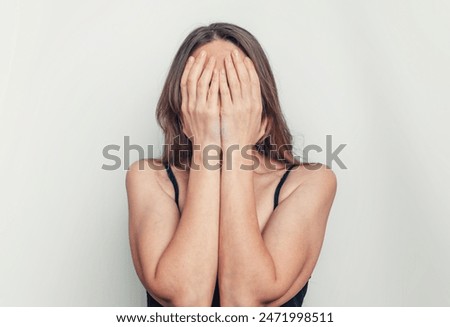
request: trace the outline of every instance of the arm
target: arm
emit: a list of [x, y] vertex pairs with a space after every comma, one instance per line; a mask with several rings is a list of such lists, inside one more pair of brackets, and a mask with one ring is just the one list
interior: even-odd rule
[[221, 203], [219, 237], [219, 278], [221, 306], [257, 306], [255, 301], [259, 296], [258, 289], [262, 281], [270, 281], [274, 275], [272, 258], [264, 244], [257, 219], [253, 182], [253, 171], [239, 169], [240, 164], [248, 164], [236, 150], [232, 155], [224, 158], [223, 166], [228, 167], [231, 161], [233, 169], [229, 170], [223, 168], [221, 182]]
[[[216, 279], [217, 269], [219, 193], [220, 176], [218, 171], [207, 170], [199, 163], [199, 170], [193, 170], [190, 175], [184, 209], [181, 218], [174, 200], [162, 189], [157, 180], [156, 171], [149, 171], [152, 167], [140, 172], [136, 163], [130, 167], [126, 181], [129, 205], [129, 235], [133, 258], [140, 280], [148, 291], [165, 306], [209, 306], [212, 300]], [[195, 161], [200, 161], [200, 156], [196, 156]]]
[[[220, 144], [220, 140], [213, 137], [215, 124], [219, 124], [218, 108], [215, 116], [215, 105], [217, 105], [218, 79], [217, 74], [211, 79], [215, 61], [210, 59], [202, 74], [205, 57], [198, 57], [194, 64], [192, 60], [187, 65], [181, 81], [183, 102], [182, 106], [184, 127], [186, 134], [191, 136], [192, 143], [200, 146], [193, 154], [189, 178], [185, 203], [181, 217], [173, 200], [161, 187], [158, 181], [157, 172], [151, 168], [139, 170], [137, 164], [133, 164], [127, 175], [127, 186], [130, 216], [129, 223], [130, 241], [134, 263], [141, 281], [149, 292], [165, 306], [209, 306], [212, 300], [217, 274], [218, 230], [220, 179], [220, 170], [207, 169], [203, 161], [202, 150], [208, 144]], [[192, 94], [197, 94], [197, 101], [193, 98]], [[209, 88], [210, 96], [206, 97]], [[195, 103], [195, 108], [190, 106]]]
[[[328, 168], [314, 171], [300, 183], [300, 177], [296, 180], [298, 187], [275, 210], [261, 233], [257, 218], [253, 180], [253, 171], [241, 169], [240, 164], [251, 165], [238, 150], [224, 157], [223, 167], [230, 167], [230, 161], [232, 169], [223, 169], [221, 183], [221, 204], [219, 230], [219, 281], [222, 306], [246, 306], [279, 305], [287, 298], [289, 290], [294, 283], [305, 283], [312, 272], [320, 251], [328, 215], [335, 194], [336, 182], [334, 174]], [[234, 55], [225, 59], [226, 75], [222, 74], [220, 81], [222, 140], [222, 147], [225, 152], [228, 147], [238, 144], [241, 150], [243, 145], [254, 144], [264, 132], [265, 125], [260, 123], [262, 106], [259, 80], [253, 65], [248, 59], [242, 61], [238, 56]]]
[[[317, 261], [323, 241], [329, 211], [335, 194], [336, 184], [334, 173], [327, 168], [311, 172], [307, 180], [296, 188], [276, 209], [271, 216], [262, 233], [259, 228], [256, 211], [252, 171], [237, 170], [224, 171], [221, 186], [221, 197], [219, 273], [221, 286], [221, 300], [223, 306], [278, 306], [289, 300], [293, 295], [285, 296], [289, 289], [298, 278], [302, 279], [302, 285], [307, 281]], [[234, 165], [242, 160], [237, 152]], [[290, 177], [294, 179], [292, 171]]]

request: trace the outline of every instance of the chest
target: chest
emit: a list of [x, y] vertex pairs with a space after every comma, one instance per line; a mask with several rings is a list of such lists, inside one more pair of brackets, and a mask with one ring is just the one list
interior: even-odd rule
[[[276, 188], [278, 184], [279, 180], [278, 176], [271, 176], [270, 177], [268, 173], [267, 176], [255, 176], [254, 181], [254, 189], [256, 208], [259, 226], [261, 231], [263, 230], [269, 219], [274, 209], [274, 196]], [[182, 213], [185, 203], [188, 183], [188, 177], [186, 178], [181, 178], [178, 180], [179, 192], [179, 205]]]

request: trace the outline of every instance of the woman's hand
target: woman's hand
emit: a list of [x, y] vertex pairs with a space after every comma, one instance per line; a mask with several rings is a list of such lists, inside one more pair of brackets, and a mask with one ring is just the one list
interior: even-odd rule
[[267, 124], [266, 118], [261, 124], [262, 105], [261, 93], [259, 79], [252, 61], [247, 57], [243, 59], [235, 49], [232, 54], [227, 55], [225, 59], [226, 74], [223, 68], [220, 73], [220, 81], [219, 85], [221, 104], [221, 134], [222, 148], [235, 144], [239, 145], [239, 151], [246, 145], [253, 145], [264, 135]]
[[203, 149], [206, 145], [213, 144], [220, 146], [220, 117], [218, 97], [219, 83], [219, 75], [217, 69], [215, 69], [215, 57], [210, 57], [205, 67], [206, 57], [206, 52], [203, 50], [197, 58], [189, 57], [182, 76], [180, 84], [182, 97], [182, 119], [183, 131], [193, 144], [198, 145]]

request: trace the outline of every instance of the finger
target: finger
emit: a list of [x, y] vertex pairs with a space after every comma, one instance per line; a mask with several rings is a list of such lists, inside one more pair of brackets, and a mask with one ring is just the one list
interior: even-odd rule
[[181, 107], [182, 111], [186, 109], [187, 107], [188, 101], [187, 80], [188, 75], [193, 65], [195, 58], [191, 56], [188, 59], [183, 72], [180, 83], [180, 86], [182, 98], [182, 103]]
[[232, 101], [230, 91], [228, 87], [226, 73], [225, 75], [225, 70], [222, 68], [219, 75], [219, 86], [220, 94], [221, 106], [224, 107], [229, 107], [232, 103]]
[[190, 71], [187, 80], [188, 98], [188, 107], [192, 109], [195, 108], [197, 99], [196, 100], [197, 87], [197, 83], [200, 75], [203, 69], [204, 64], [206, 57], [206, 51], [202, 50], [200, 54], [196, 59]]
[[246, 95], [251, 96], [251, 86], [249, 85], [250, 79], [249, 72], [248, 74], [248, 69], [244, 63], [242, 58], [239, 53], [238, 50], [235, 49], [232, 56], [234, 65], [237, 73], [240, 84], [241, 92], [242, 95]]
[[241, 93], [240, 84], [233, 62], [229, 53], [225, 58], [226, 75], [229, 86], [230, 91], [231, 93], [231, 97], [233, 101], [241, 97]]
[[212, 76], [215, 64], [215, 57], [211, 57], [208, 62], [198, 82], [197, 87], [197, 101], [200, 102], [205, 103], [207, 100], [208, 91]]
[[244, 64], [245, 64], [248, 70], [250, 78], [251, 91], [251, 95], [254, 101], [258, 101], [261, 105], [262, 109], [261, 90], [259, 78], [253, 63], [249, 57], [244, 58]]
[[216, 105], [218, 101], [219, 83], [219, 74], [217, 69], [214, 69], [214, 70], [211, 83], [208, 94], [208, 98], [207, 100], [210, 105]]

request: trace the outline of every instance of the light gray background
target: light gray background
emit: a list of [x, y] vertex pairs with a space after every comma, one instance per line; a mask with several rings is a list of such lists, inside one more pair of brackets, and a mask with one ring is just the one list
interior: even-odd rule
[[[257, 37], [266, 51], [275, 74], [283, 109], [298, 146], [316, 144], [324, 147], [326, 135], [333, 135], [333, 148], [347, 143], [341, 157], [348, 169], [332, 165], [338, 179], [338, 191], [331, 213], [321, 256], [311, 279], [304, 306], [450, 306], [450, 204], [449, 141], [450, 69], [450, 4], [446, 1], [193, 1], [49, 1], [10, 1], [0, 0], [0, 193], [0, 306], [145, 306], [145, 293], [134, 271], [129, 250], [124, 166], [115, 171], [101, 170], [102, 164], [112, 164], [102, 156], [102, 148], [109, 144], [123, 145], [124, 136], [129, 136], [132, 144], [161, 144], [162, 138], [154, 117], [154, 110], [173, 56], [187, 34], [195, 27], [217, 21], [231, 22], [246, 28]], [[321, 153], [311, 159], [324, 162], [326, 157]]]

